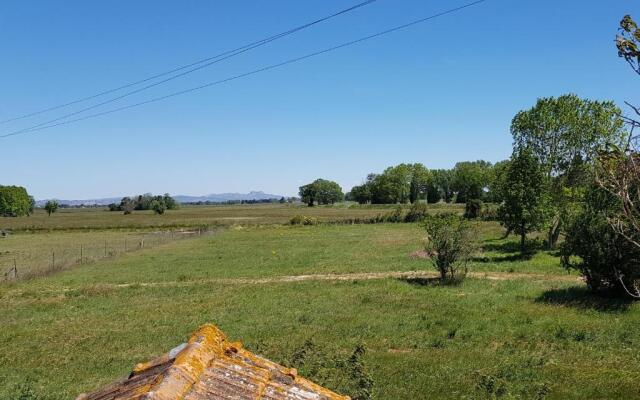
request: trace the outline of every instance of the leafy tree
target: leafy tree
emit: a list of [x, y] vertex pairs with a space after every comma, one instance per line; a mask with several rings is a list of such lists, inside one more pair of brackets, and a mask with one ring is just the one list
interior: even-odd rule
[[555, 245], [561, 228], [563, 217], [571, 206], [572, 196], [566, 197], [580, 187], [571, 184], [567, 178], [573, 174], [573, 168], [581, 168], [585, 165], [592, 165], [594, 159], [600, 151], [611, 145], [624, 145], [626, 136], [620, 110], [613, 102], [582, 99], [574, 95], [566, 95], [556, 98], [540, 98], [534, 107], [529, 110], [519, 112], [513, 119], [511, 129], [514, 141], [514, 151], [518, 152], [526, 148], [537, 158], [543, 173], [549, 181], [547, 194], [552, 198], [553, 219], [548, 234], [548, 243], [551, 248]]
[[164, 201], [156, 199], [153, 199], [150, 204], [150, 209], [153, 210], [156, 214], [160, 215], [164, 214], [167, 208], [167, 207]]
[[11, 216], [15, 217], [27, 215], [31, 212], [33, 203], [31, 198], [24, 187], [16, 186], [0, 186], [0, 216]]
[[426, 198], [429, 185], [433, 178], [430, 172], [422, 163], [416, 163], [411, 166], [411, 178], [409, 188], [409, 201], [413, 204], [422, 199]]
[[508, 231], [517, 232], [520, 236], [520, 245], [521, 253], [524, 254], [526, 249], [525, 244], [527, 234], [542, 227], [547, 217], [548, 209], [547, 192], [545, 186], [546, 178], [538, 161], [529, 149], [522, 149], [513, 155], [506, 171], [506, 178], [509, 184], [505, 189], [503, 194], [504, 198], [502, 203], [498, 210], [498, 214], [502, 225], [506, 227]]
[[454, 195], [454, 174], [453, 170], [440, 169], [431, 171], [433, 178], [432, 184], [428, 190], [429, 202], [432, 203], [436, 203], [441, 199], [448, 203], [452, 202]]
[[620, 25], [619, 34], [616, 38], [616, 44], [619, 56], [625, 59], [636, 73], [640, 74], [640, 30], [637, 24], [630, 15], [627, 15], [621, 20]]
[[460, 162], [455, 165], [453, 172], [454, 175], [452, 187], [456, 194], [456, 203], [465, 203], [469, 200], [483, 198], [485, 188], [487, 188], [489, 183], [489, 172], [492, 165], [488, 162], [480, 160], [472, 162]]
[[360, 204], [366, 204], [371, 202], [372, 195], [371, 194], [371, 185], [368, 183], [361, 184], [363, 185], [354, 186], [349, 194], [349, 199], [357, 202]]
[[424, 225], [427, 231], [427, 236], [426, 250], [430, 257], [430, 261], [440, 273], [440, 278], [443, 283], [450, 282], [457, 282], [464, 279], [468, 271], [468, 263], [476, 248], [474, 239], [475, 235], [475, 230], [469, 222], [454, 214], [445, 213], [427, 216], [424, 221]]
[[27, 215], [30, 215], [34, 213], [36, 206], [36, 202], [34, 197], [33, 196], [29, 196], [29, 210]]
[[59, 203], [57, 201], [53, 200], [48, 200], [50, 201], [47, 201], [44, 208], [48, 214], [49, 216], [57, 211], [59, 207]]
[[594, 291], [605, 291], [620, 295], [635, 297], [640, 296], [640, 247], [633, 243], [640, 240], [640, 231], [629, 232], [632, 236], [630, 240], [612, 226], [609, 221], [610, 215], [615, 214], [620, 208], [620, 201], [615, 195], [592, 183], [586, 193], [584, 203], [576, 214], [572, 217], [567, 225], [566, 239], [561, 247], [562, 263], [566, 269], [575, 269], [581, 272], [589, 288]]
[[494, 164], [489, 172], [488, 185], [488, 191], [486, 198], [486, 201], [500, 204], [503, 200], [503, 193], [508, 184], [506, 177], [506, 173], [510, 160], [504, 160]]
[[319, 204], [332, 204], [344, 200], [344, 195], [340, 186], [335, 182], [322, 179], [318, 179], [311, 183], [300, 187], [299, 190], [299, 194], [303, 202], [307, 203], [311, 208], [316, 202]]
[[[171, 197], [169, 193], [165, 193], [162, 197], [162, 201], [163, 201], [165, 205], [167, 210], [174, 210], [179, 208], [179, 203], [172, 197]], [[156, 200], [161, 200], [157, 198], [156, 196]]]
[[403, 164], [405, 163], [390, 167], [381, 174], [370, 174], [367, 178], [367, 182], [362, 187], [358, 187], [357, 191], [361, 196], [363, 200], [367, 198], [367, 194], [370, 193], [370, 202], [377, 204], [394, 204], [399, 203], [403, 204], [409, 202], [414, 203], [419, 200], [426, 197], [429, 184], [432, 179], [430, 171], [420, 163], [412, 164]]

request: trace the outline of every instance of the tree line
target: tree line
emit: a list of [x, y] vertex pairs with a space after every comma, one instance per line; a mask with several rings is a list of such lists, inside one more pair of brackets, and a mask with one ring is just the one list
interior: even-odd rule
[[179, 203], [167, 193], [163, 195], [155, 195], [148, 193], [132, 197], [126, 197], [122, 198], [119, 204], [112, 203], [107, 206], [110, 211], [121, 211], [125, 214], [130, 214], [135, 210], [152, 210], [157, 214], [163, 214], [167, 210], [174, 210], [179, 208]]

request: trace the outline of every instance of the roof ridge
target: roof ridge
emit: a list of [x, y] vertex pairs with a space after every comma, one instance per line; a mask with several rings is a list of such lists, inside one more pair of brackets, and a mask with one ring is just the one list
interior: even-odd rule
[[164, 376], [160, 376], [143, 398], [151, 400], [171, 400], [182, 399], [189, 390], [198, 380], [200, 376], [210, 364], [213, 359], [224, 355], [225, 347], [226, 337], [222, 331], [212, 324], [205, 324], [196, 331], [190, 338], [185, 348], [177, 354], [174, 362], [167, 370]]

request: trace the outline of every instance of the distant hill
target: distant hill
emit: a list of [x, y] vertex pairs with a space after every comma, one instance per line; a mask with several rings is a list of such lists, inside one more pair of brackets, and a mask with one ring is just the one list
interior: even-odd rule
[[208, 201], [211, 202], [243, 201], [241, 200], [260, 200], [279, 199], [284, 196], [279, 195], [269, 194], [260, 191], [252, 191], [246, 194], [238, 193], [233, 193], [211, 194], [203, 196], [189, 196], [181, 195], [173, 196], [179, 203], [204, 202]]
[[[246, 194], [240, 193], [232, 193], [212, 194], [201, 196], [197, 196], [177, 195], [172, 197], [181, 203], [200, 202], [224, 202], [231, 201], [254, 200], [260, 200], [279, 199], [284, 196], [279, 195], [269, 194], [260, 191], [252, 191]], [[49, 199], [36, 200], [36, 206], [41, 207], [49, 200], [56, 200], [59, 204], [69, 206], [92, 205], [107, 205], [113, 203], [119, 203], [123, 196], [121, 197], [101, 198], [95, 199], [73, 200]]]

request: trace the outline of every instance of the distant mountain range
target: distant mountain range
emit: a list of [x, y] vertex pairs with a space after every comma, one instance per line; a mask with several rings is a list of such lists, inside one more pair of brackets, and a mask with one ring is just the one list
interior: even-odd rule
[[[177, 195], [172, 197], [181, 203], [202, 202], [224, 202], [231, 201], [254, 200], [260, 200], [279, 199], [284, 196], [279, 195], [269, 194], [260, 191], [252, 191], [246, 194], [240, 193], [232, 193], [212, 194], [201, 196], [197, 196]], [[124, 196], [120, 197], [117, 197], [79, 200], [67, 200], [55, 199], [59, 204], [69, 206], [92, 205], [107, 205], [113, 203], [119, 203]], [[41, 207], [49, 200], [55, 200], [53, 199], [36, 200], [36, 206]]]

